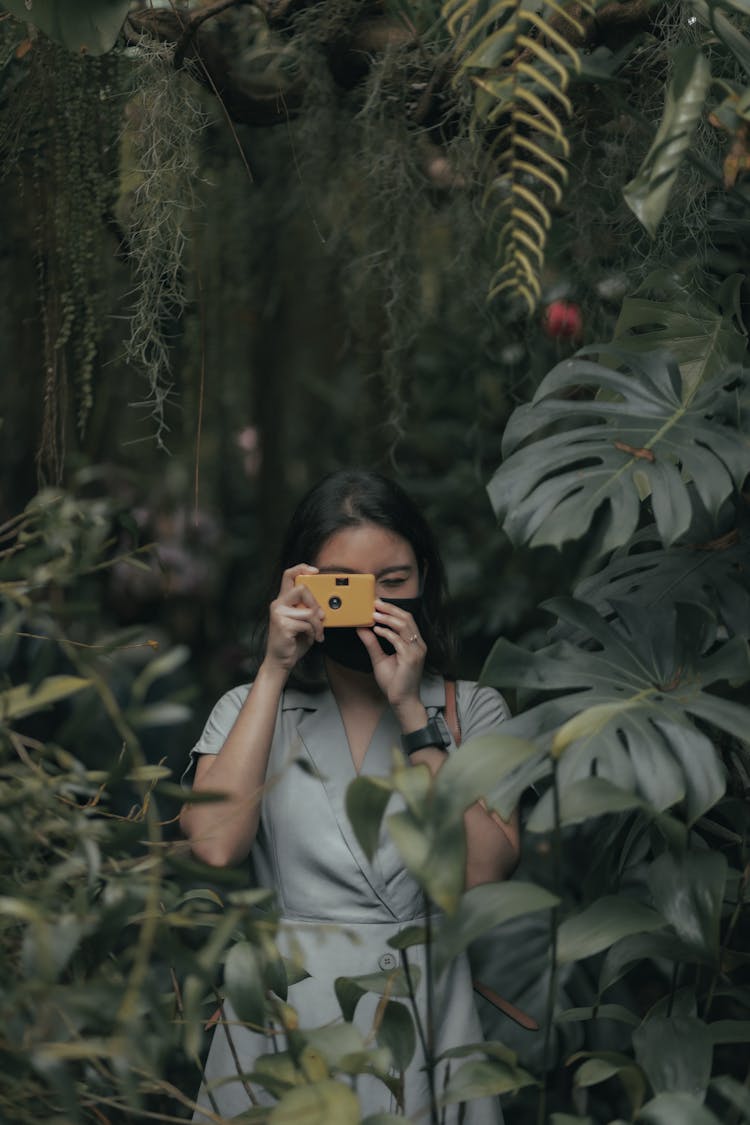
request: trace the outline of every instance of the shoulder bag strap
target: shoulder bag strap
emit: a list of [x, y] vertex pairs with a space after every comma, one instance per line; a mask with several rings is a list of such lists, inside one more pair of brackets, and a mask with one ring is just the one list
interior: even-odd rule
[[461, 745], [462, 737], [461, 727], [457, 709], [456, 690], [456, 680], [445, 679], [445, 686], [446, 703], [445, 708], [445, 720], [457, 748]]

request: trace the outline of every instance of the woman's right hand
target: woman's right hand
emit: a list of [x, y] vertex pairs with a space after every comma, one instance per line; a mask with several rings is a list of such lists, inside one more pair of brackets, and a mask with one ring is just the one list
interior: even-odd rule
[[307, 564], [298, 564], [284, 572], [278, 596], [270, 605], [268, 637], [264, 663], [289, 673], [315, 642], [323, 640], [323, 611], [308, 588], [301, 585], [295, 585], [295, 576], [302, 574], [317, 574], [317, 568]]

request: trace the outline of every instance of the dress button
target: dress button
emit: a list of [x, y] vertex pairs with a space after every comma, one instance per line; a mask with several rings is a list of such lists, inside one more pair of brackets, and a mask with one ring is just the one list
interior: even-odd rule
[[380, 958], [378, 963], [381, 970], [386, 971], [390, 971], [396, 968], [398, 963], [397, 957], [392, 952], [385, 952]]

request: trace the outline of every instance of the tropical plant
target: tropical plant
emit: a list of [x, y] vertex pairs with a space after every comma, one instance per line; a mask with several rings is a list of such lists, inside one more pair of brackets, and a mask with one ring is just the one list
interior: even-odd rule
[[[527, 821], [528, 832], [549, 837], [557, 858], [551, 886], [566, 904], [552, 919], [547, 953], [537, 954], [536, 966], [549, 974], [548, 1027], [576, 1022], [584, 1033], [573, 1056], [577, 1108], [598, 1123], [619, 1115], [650, 1121], [739, 1121], [747, 1112], [742, 1055], [722, 1045], [746, 1043], [750, 1027], [744, 989], [747, 900], [749, 741], [748, 560], [745, 494], [748, 470], [746, 369], [727, 363], [742, 356], [744, 338], [728, 332], [719, 307], [712, 313], [718, 330], [703, 333], [694, 350], [683, 345], [683, 314], [674, 302], [630, 302], [622, 319], [635, 334], [583, 352], [551, 371], [529, 404], [518, 409], [505, 432], [506, 459], [488, 488], [497, 512], [515, 543], [560, 543], [569, 538], [587, 539], [589, 572], [571, 598], [557, 597], [543, 607], [557, 618], [548, 643], [529, 651], [500, 639], [486, 662], [485, 681], [518, 691], [519, 713], [507, 729], [542, 748], [533, 775], [541, 794]], [[594, 958], [593, 980], [575, 1005], [554, 980], [562, 965]], [[598, 859], [580, 881], [574, 878], [575, 833], [583, 834], [587, 853]], [[613, 1020], [619, 1028], [617, 1050], [596, 1048], [599, 1020]], [[600, 1085], [617, 1076], [626, 1097], [601, 1098]], [[648, 1000], [638, 994], [638, 969], [652, 978]], [[668, 347], [674, 331], [674, 353], [644, 350], [645, 339]], [[728, 415], [721, 406], [725, 387], [734, 401]], [[503, 805], [503, 784], [491, 800]], [[592, 350], [605, 361], [592, 364]]]

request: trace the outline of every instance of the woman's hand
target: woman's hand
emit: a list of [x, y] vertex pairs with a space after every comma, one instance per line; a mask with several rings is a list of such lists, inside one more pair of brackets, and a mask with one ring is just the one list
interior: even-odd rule
[[[408, 723], [410, 712], [425, 714], [419, 698], [419, 690], [426, 654], [426, 646], [411, 614], [405, 610], [381, 599], [375, 599], [374, 630], [361, 629], [357, 631], [370, 656], [376, 681], [396, 713]], [[384, 652], [373, 633], [391, 643], [396, 651], [390, 655]]]
[[308, 588], [301, 585], [295, 586], [295, 576], [302, 574], [317, 574], [319, 569], [307, 564], [298, 564], [284, 572], [278, 596], [270, 605], [268, 637], [264, 662], [268, 668], [283, 670], [287, 675], [315, 642], [323, 640], [323, 611]]

